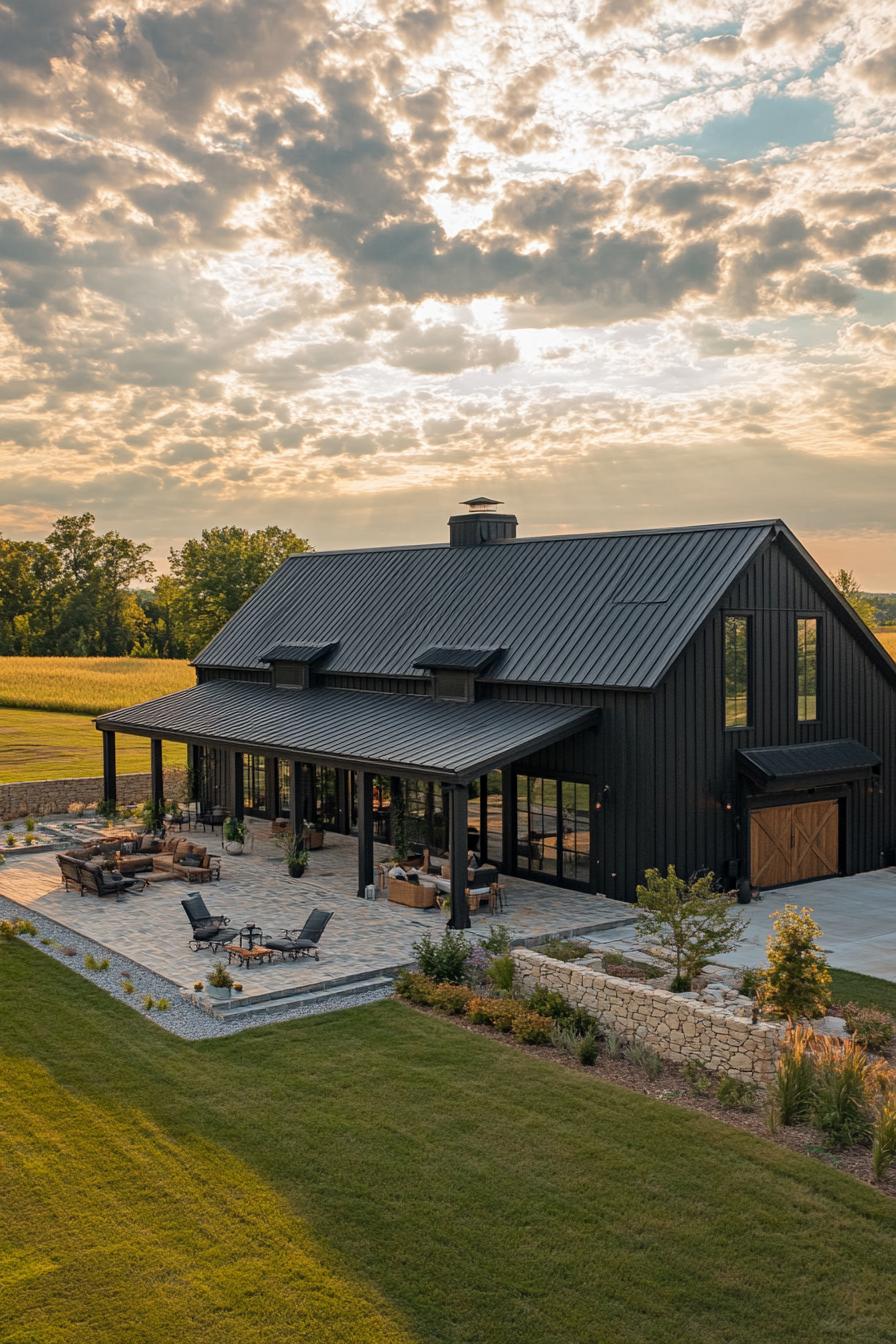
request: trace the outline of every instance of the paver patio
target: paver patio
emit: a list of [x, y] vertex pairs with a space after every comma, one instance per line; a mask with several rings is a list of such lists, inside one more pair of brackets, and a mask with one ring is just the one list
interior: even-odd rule
[[[446, 921], [438, 910], [416, 910], [392, 904], [381, 895], [376, 901], [359, 900], [354, 892], [357, 881], [356, 840], [328, 832], [325, 848], [314, 853], [304, 878], [290, 879], [281, 855], [269, 837], [267, 823], [249, 823], [251, 850], [239, 856], [222, 855], [222, 880], [200, 888], [211, 911], [228, 915], [235, 929], [253, 921], [271, 936], [300, 926], [314, 905], [335, 912], [321, 942], [320, 962], [304, 959], [248, 968], [239, 972], [244, 1000], [257, 1000], [369, 978], [392, 971], [413, 961], [413, 944], [426, 930], [440, 935]], [[151, 882], [143, 892], [130, 892], [123, 902], [63, 890], [54, 853], [16, 857], [0, 871], [0, 893], [154, 971], [182, 989], [205, 977], [220, 954], [188, 949], [189, 924], [179, 901], [195, 888], [181, 880]], [[632, 906], [603, 897], [509, 877], [505, 882], [507, 909], [503, 914], [474, 913], [472, 935], [486, 935], [491, 924], [505, 924], [517, 941], [623, 926], [634, 918]], [[220, 853], [219, 837], [197, 832], [190, 837]], [[378, 846], [377, 859], [389, 857], [386, 846]]]

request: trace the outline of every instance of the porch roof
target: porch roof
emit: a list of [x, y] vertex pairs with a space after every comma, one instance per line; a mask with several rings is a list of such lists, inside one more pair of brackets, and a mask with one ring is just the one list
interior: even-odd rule
[[819, 784], [844, 781], [866, 776], [880, 768], [881, 759], [878, 754], [854, 739], [838, 739], [799, 744], [738, 750], [738, 758], [742, 768], [762, 787], [767, 789], [782, 788], [796, 783], [815, 782]]
[[599, 722], [598, 709], [486, 699], [470, 703], [439, 702], [422, 695], [389, 695], [321, 688], [294, 690], [218, 679], [138, 705], [104, 714], [96, 719], [97, 728], [295, 758], [318, 763], [463, 783]]

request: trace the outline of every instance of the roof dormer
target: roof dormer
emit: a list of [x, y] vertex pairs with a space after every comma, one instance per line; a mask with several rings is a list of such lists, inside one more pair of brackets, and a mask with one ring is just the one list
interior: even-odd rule
[[338, 643], [332, 643], [312, 645], [284, 644], [276, 646], [263, 655], [260, 661], [270, 664], [272, 672], [272, 682], [275, 687], [293, 689], [306, 689], [311, 685], [312, 668], [338, 647]]

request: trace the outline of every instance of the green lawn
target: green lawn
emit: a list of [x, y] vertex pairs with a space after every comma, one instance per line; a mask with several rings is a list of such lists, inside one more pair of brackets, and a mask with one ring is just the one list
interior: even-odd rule
[[[0, 708], [0, 783], [102, 775], [101, 738], [90, 717], [70, 713], [8, 708]], [[149, 767], [149, 741], [144, 739], [117, 734], [117, 770], [121, 773], [147, 771]], [[167, 742], [162, 749], [165, 765], [185, 765], [185, 747]]]
[[850, 971], [831, 968], [831, 1001], [841, 1006], [849, 1002], [854, 1002], [860, 1005], [877, 1007], [896, 1016], [896, 983]]
[[696, 1115], [634, 1095], [390, 1002], [199, 1044], [182, 1043], [19, 941], [0, 950], [0, 1336], [6, 1344], [46, 1344], [87, 1339], [93, 1344], [159, 1344], [176, 1339], [357, 1344], [678, 1344], [693, 1338], [707, 1344], [879, 1344], [896, 1339], [892, 1254], [896, 1207], [883, 1196], [824, 1166]]

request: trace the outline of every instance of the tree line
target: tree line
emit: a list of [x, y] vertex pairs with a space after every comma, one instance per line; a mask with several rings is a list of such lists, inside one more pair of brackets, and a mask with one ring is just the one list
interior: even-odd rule
[[211, 528], [169, 552], [169, 573], [158, 575], [149, 557], [150, 547], [111, 531], [98, 533], [92, 513], [60, 517], [43, 541], [23, 541], [0, 537], [0, 655], [193, 657], [264, 580], [290, 555], [312, 549], [308, 541], [291, 530], [272, 526], [253, 531], [233, 526]]

